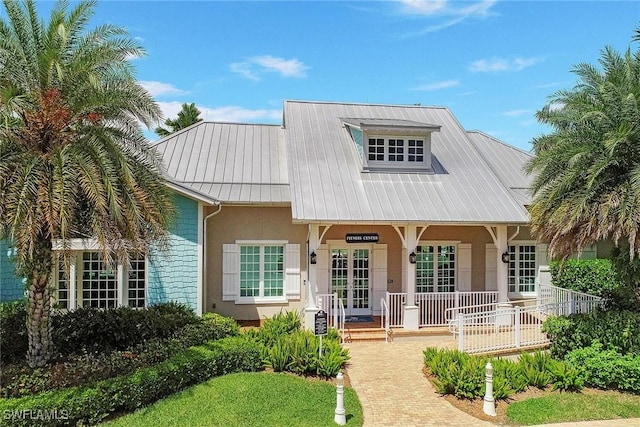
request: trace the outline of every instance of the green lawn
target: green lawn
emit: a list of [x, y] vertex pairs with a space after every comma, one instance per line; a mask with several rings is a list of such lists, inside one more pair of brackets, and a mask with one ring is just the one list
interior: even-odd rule
[[614, 419], [619, 418], [640, 418], [640, 396], [620, 393], [594, 394], [572, 393], [553, 393], [552, 395], [511, 403], [507, 409], [507, 415], [510, 421], [518, 424], [529, 425], [580, 421]]
[[[109, 427], [162, 426], [217, 426], [234, 427], [329, 426], [334, 427], [334, 412], [336, 404], [336, 387], [328, 382], [307, 380], [293, 375], [261, 372], [259, 373], [241, 373], [221, 376], [173, 395], [135, 413], [121, 417], [109, 423]], [[363, 421], [361, 406], [355, 392], [351, 389], [345, 388], [345, 403], [347, 426], [361, 426]]]

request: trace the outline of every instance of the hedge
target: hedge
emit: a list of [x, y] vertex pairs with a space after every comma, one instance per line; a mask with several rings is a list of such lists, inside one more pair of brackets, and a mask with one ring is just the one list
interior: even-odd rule
[[542, 331], [546, 333], [551, 342], [550, 349], [552, 356], [558, 359], [562, 359], [571, 351], [590, 346], [596, 340], [602, 343], [605, 348], [613, 348], [621, 354], [640, 354], [640, 313], [632, 311], [597, 311], [589, 313], [574, 314], [567, 317], [550, 317], [544, 322]]
[[600, 341], [596, 341], [590, 346], [585, 348], [574, 350], [566, 355], [565, 360], [574, 366], [580, 373], [587, 385], [603, 389], [613, 389], [640, 394], [640, 355], [627, 354], [623, 355], [619, 353], [614, 349], [605, 349]]
[[575, 260], [571, 259], [564, 262], [555, 261], [550, 263], [550, 267], [552, 279], [554, 286], [608, 298], [614, 290], [622, 285], [618, 277], [611, 260], [607, 259]]
[[14, 399], [0, 399], [0, 409], [3, 419], [3, 425], [20, 426], [47, 426], [89, 424], [96, 424], [104, 420], [109, 414], [125, 411], [133, 411], [186, 388], [223, 374], [244, 371], [256, 371], [262, 368], [258, 345], [240, 337], [233, 337], [190, 348], [184, 352], [156, 366], [141, 369], [127, 376], [108, 379], [86, 387], [77, 387]]

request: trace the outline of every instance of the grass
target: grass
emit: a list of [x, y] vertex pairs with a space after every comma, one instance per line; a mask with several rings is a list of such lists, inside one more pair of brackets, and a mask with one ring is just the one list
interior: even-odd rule
[[609, 392], [605, 393], [588, 394], [580, 393], [554, 393], [547, 396], [511, 403], [507, 409], [507, 416], [510, 422], [525, 425], [530, 425], [567, 422], [624, 418], [635, 418], [640, 417], [640, 396], [629, 394]]
[[[241, 373], [222, 376], [180, 392], [132, 414], [123, 416], [109, 423], [108, 427], [165, 426], [218, 426], [233, 427], [327, 426], [335, 427], [334, 414], [336, 403], [336, 387], [332, 383], [305, 379], [293, 375], [263, 372], [257, 373]], [[363, 421], [361, 405], [354, 391], [345, 387], [344, 404], [346, 410], [347, 426], [361, 426]]]

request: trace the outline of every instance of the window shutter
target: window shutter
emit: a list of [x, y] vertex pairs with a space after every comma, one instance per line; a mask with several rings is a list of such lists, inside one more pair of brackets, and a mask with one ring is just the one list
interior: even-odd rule
[[490, 291], [497, 291], [497, 249], [493, 243], [487, 243], [485, 247], [485, 290]]
[[223, 278], [222, 301], [235, 301], [239, 292], [239, 269], [240, 265], [239, 254], [239, 245], [235, 244], [223, 244]]
[[457, 291], [471, 291], [472, 289], [471, 279], [472, 265], [472, 245], [469, 243], [462, 243], [457, 245], [458, 268], [457, 287]]
[[326, 244], [323, 244], [315, 251], [317, 256], [316, 275], [317, 283], [312, 283], [311, 286], [314, 286], [317, 290], [318, 294], [329, 294], [331, 293], [329, 276], [330, 272], [331, 263], [329, 255], [329, 251]]
[[373, 310], [379, 313], [382, 309], [380, 305], [380, 299], [384, 297], [387, 289], [387, 244], [375, 244], [373, 248], [373, 274], [372, 291], [374, 300], [373, 301]]
[[285, 283], [286, 297], [289, 299], [300, 299], [300, 244], [285, 244]]

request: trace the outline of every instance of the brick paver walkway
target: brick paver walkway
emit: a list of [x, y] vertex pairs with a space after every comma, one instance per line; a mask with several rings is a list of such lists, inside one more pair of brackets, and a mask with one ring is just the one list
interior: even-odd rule
[[[422, 351], [428, 346], [451, 347], [449, 340], [438, 341], [432, 337], [427, 344], [426, 340], [406, 341], [398, 341], [390, 343], [378, 342], [355, 342], [346, 344], [352, 358], [346, 369], [352, 386], [357, 393], [363, 407], [364, 419], [363, 427], [373, 427], [396, 426], [402, 427], [421, 426], [452, 426], [459, 427], [494, 426], [495, 424], [477, 419], [457, 409], [435, 392], [430, 382], [425, 379], [422, 372], [423, 362]], [[623, 427], [640, 426], [640, 419], [628, 419], [626, 420], [594, 421], [578, 423], [553, 424], [554, 427]]]

